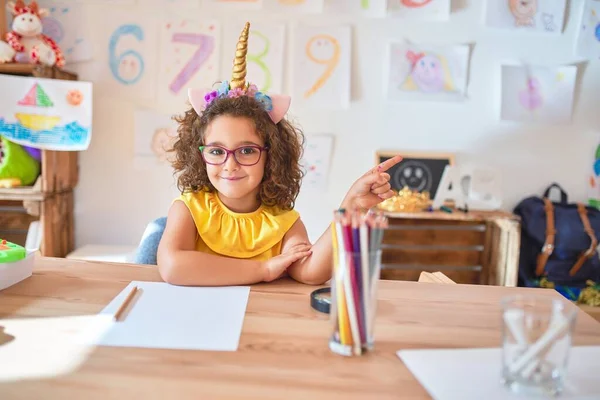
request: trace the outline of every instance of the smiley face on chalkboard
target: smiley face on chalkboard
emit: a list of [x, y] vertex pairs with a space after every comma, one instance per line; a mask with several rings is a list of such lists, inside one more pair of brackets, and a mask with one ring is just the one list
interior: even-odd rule
[[394, 183], [393, 187], [407, 187], [412, 190], [420, 192], [427, 191], [431, 191], [433, 181], [432, 177], [432, 173], [428, 166], [424, 163], [419, 161], [408, 161], [403, 163], [395, 170], [392, 178]]

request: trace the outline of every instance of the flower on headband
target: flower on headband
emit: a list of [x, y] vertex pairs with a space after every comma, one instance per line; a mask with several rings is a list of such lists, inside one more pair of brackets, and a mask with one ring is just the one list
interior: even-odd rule
[[228, 92], [227, 97], [231, 98], [235, 98], [243, 96], [246, 94], [244, 90], [241, 88], [236, 88], [232, 89]]
[[206, 105], [211, 104], [214, 99], [218, 97], [218, 92], [216, 91], [211, 91], [204, 96], [204, 99], [206, 103]]
[[254, 84], [249, 84], [246, 92], [248, 96], [252, 97], [256, 97], [255, 96], [258, 91], [258, 87]]
[[230, 89], [230, 85], [228, 81], [222, 81], [217, 90], [219, 95], [227, 95]]
[[263, 105], [264, 109], [268, 112], [272, 110], [273, 109], [272, 98], [267, 95], [261, 92], [257, 92], [254, 96], [255, 99]]

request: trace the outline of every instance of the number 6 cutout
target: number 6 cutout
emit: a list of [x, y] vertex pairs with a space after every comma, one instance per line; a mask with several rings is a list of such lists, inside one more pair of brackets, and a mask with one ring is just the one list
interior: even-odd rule
[[132, 85], [139, 81], [143, 74], [144, 68], [144, 60], [140, 53], [134, 50], [129, 49], [117, 55], [115, 54], [118, 41], [123, 36], [128, 35], [132, 35], [139, 41], [144, 41], [144, 34], [142, 29], [139, 25], [129, 24], [125, 24], [116, 29], [109, 39], [109, 64], [113, 77], [119, 82], [125, 85]]

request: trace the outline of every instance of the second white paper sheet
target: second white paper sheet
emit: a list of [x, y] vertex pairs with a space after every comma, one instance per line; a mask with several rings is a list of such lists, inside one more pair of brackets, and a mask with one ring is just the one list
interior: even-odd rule
[[[504, 387], [501, 382], [501, 374], [502, 352], [501, 348], [488, 348], [478, 349], [440, 349], [406, 350], [398, 351], [397, 355], [433, 398], [437, 400], [522, 400], [530, 397], [514, 394]], [[596, 366], [600, 357], [600, 346], [579, 346], [571, 348], [568, 364], [564, 391], [558, 398], [562, 400], [590, 400], [600, 398], [600, 382], [597, 378]], [[535, 397], [535, 399], [551, 399], [551, 397]]]
[[118, 309], [134, 286], [138, 286], [138, 292], [125, 311], [120, 322], [116, 323], [99, 341], [99, 345], [154, 348], [219, 351], [233, 351], [237, 350], [243, 324], [250, 287], [182, 287], [159, 282], [145, 282], [133, 281], [102, 310], [101, 314], [114, 314]]

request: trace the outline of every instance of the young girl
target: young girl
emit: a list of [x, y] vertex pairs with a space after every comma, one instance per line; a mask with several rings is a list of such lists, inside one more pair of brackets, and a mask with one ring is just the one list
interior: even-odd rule
[[[207, 92], [189, 90], [190, 109], [179, 120], [178, 139], [174, 145], [175, 158], [173, 165], [178, 177], [178, 187], [182, 193], [172, 204], [168, 214], [166, 226], [158, 248], [157, 261], [161, 276], [166, 282], [177, 285], [241, 285], [275, 280], [286, 273], [297, 281], [309, 284], [322, 284], [331, 278], [332, 252], [331, 233], [329, 229], [312, 245], [309, 240], [306, 229], [294, 207], [303, 174], [299, 163], [302, 153], [303, 133], [284, 118], [290, 104], [290, 97], [260, 93], [255, 86], [245, 83], [247, 42], [249, 26], [247, 22], [238, 43], [231, 82], [222, 82], [217, 91]], [[341, 208], [370, 208], [393, 195], [386, 170], [401, 160], [396, 156], [363, 175], [351, 187], [341, 204]]]

